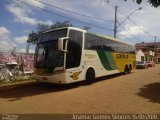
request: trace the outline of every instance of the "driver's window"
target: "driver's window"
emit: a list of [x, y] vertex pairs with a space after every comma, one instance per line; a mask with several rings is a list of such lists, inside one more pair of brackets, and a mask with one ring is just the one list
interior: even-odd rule
[[69, 68], [72, 68], [79, 67], [81, 59], [82, 47], [82, 32], [77, 31], [73, 30], [70, 30], [69, 38], [68, 43], [67, 52], [68, 50], [67, 54], [66, 65], [67, 70]]

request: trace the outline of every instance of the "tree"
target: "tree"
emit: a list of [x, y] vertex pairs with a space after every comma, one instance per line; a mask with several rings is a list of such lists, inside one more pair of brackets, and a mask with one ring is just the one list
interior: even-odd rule
[[[65, 27], [72, 27], [73, 25], [68, 22], [70, 21], [58, 22], [58, 20], [55, 24], [48, 26], [50, 25], [42, 24], [38, 24], [36, 31], [31, 31], [33, 32], [29, 33], [27, 41], [27, 43], [33, 43], [33, 44], [37, 42], [40, 36], [43, 32], [58, 28]], [[83, 29], [89, 31], [87, 30], [92, 29], [90, 27], [86, 26], [84, 26]]]
[[156, 7], [160, 6], [160, 0], [148, 0], [148, 1], [152, 6]]
[[[148, 1], [152, 6], [156, 7], [156, 8], [160, 6], [160, 0], [148, 0]], [[136, 0], [137, 4], [140, 4], [142, 1], [143, 0]], [[135, 0], [132, 1], [134, 2]], [[124, 0], [126, 1], [128, 0]]]
[[50, 26], [50, 29], [54, 29], [64, 27], [70, 27], [68, 26], [72, 27], [73, 25], [68, 22], [70, 21], [59, 22], [57, 21], [56, 23]]
[[30, 43], [36, 43], [37, 42], [39, 38], [42, 33], [49, 30], [58, 28], [65, 27], [74, 26], [68, 22], [70, 21], [59, 22], [57, 21], [56, 23], [50, 26], [48, 25], [42, 24], [38, 24], [37, 29], [36, 31], [31, 31], [33, 32], [29, 33], [27, 42]]
[[84, 26], [83, 29], [87, 31], [91, 29], [90, 27], [86, 26]]

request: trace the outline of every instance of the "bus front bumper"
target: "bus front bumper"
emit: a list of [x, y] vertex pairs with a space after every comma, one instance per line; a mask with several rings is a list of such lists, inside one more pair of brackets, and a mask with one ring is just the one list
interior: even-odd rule
[[52, 75], [40, 75], [34, 74], [33, 77], [38, 81], [36, 82], [41, 82], [52, 83], [63, 84], [67, 84], [68, 83], [66, 79], [66, 74], [64, 73], [60, 74]]

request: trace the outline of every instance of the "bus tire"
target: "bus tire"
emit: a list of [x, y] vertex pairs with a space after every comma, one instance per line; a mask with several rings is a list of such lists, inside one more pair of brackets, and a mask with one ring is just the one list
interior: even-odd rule
[[130, 63], [129, 69], [131, 73], [132, 70], [132, 65]]
[[94, 82], [95, 78], [95, 72], [93, 68], [89, 68], [86, 73], [86, 83], [88, 84], [92, 84]]
[[130, 69], [127, 64], [125, 67], [124, 73], [127, 74], [131, 73], [130, 72]]

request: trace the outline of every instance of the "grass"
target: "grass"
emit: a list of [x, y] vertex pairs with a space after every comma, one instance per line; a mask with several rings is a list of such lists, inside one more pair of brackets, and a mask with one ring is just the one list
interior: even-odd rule
[[23, 78], [17, 79], [10, 81], [5, 82], [7, 81], [0, 81], [0, 86], [6, 86], [11, 85], [24, 83], [29, 82], [34, 82], [36, 80], [31, 77], [27, 77], [29, 78]]

